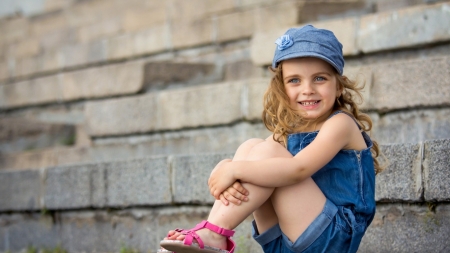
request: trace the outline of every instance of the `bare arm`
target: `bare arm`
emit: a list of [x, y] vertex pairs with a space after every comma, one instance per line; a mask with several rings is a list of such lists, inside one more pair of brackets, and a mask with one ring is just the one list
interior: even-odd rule
[[347, 148], [355, 131], [360, 135], [359, 130], [352, 119], [348, 115], [341, 114], [333, 117], [325, 122], [315, 140], [300, 152], [293, 158], [273, 158], [256, 161], [246, 161], [222, 162], [218, 164], [211, 174], [209, 182], [210, 191], [213, 196], [217, 198], [227, 187], [237, 180], [265, 187], [280, 187], [294, 184], [312, 176], [316, 172], [325, 165], [342, 149]]

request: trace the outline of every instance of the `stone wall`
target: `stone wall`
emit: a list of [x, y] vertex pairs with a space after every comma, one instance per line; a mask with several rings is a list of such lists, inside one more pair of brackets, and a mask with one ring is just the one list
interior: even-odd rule
[[[377, 214], [362, 243], [360, 252], [444, 252], [450, 247], [447, 241], [450, 196], [448, 171], [450, 126], [450, 2], [439, 0], [339, 0], [335, 1], [267, 0], [134, 0], [128, 1], [88, 0], [0, 1], [0, 239], [0, 251], [23, 251], [32, 246], [42, 249], [60, 246], [72, 252], [117, 252], [124, 248], [133, 248], [142, 252], [156, 252], [158, 240], [171, 228], [192, 226], [207, 215], [213, 199], [206, 192], [206, 181], [210, 170], [220, 159], [231, 156], [240, 143], [249, 138], [269, 136], [260, 119], [262, 95], [271, 77], [267, 67], [271, 62], [275, 39], [288, 28], [308, 23], [332, 30], [343, 44], [346, 61], [345, 74], [365, 84], [361, 107], [374, 121], [372, 137], [378, 140], [390, 162], [388, 169], [377, 177]], [[261, 252], [250, 236], [250, 217], [237, 229], [238, 252]]]

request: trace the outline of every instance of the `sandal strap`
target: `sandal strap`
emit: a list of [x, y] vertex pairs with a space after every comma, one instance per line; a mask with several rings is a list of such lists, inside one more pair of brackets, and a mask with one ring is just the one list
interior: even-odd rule
[[235, 231], [226, 229], [212, 224], [205, 220], [204, 219], [201, 223], [197, 224], [197, 226], [192, 230], [198, 230], [202, 228], [206, 228], [218, 234], [228, 237], [230, 237], [234, 235]]

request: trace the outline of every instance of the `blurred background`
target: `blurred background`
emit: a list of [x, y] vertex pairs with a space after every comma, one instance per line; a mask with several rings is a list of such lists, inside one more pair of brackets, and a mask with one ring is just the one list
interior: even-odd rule
[[[268, 70], [275, 47], [274, 41], [289, 28], [310, 23], [317, 27], [332, 30], [343, 44], [346, 61], [344, 74], [365, 84], [364, 97], [361, 107], [374, 121], [373, 136], [380, 144], [413, 153], [394, 152], [393, 161], [401, 160], [399, 168], [411, 168], [407, 174], [389, 175], [388, 192], [376, 189], [381, 210], [385, 210], [379, 221], [380, 230], [375, 230], [363, 244], [361, 252], [404, 252], [411, 248], [396, 247], [405, 239], [386, 232], [419, 227], [429, 232], [426, 240], [433, 241], [438, 249], [449, 249], [442, 230], [434, 221], [450, 216], [450, 190], [447, 186], [426, 198], [422, 177], [428, 178], [421, 169], [415, 171], [417, 156], [426, 150], [422, 143], [450, 138], [450, 1], [427, 0], [181, 0], [0, 0], [0, 239], [0, 252], [35, 252], [45, 250], [77, 252], [156, 252], [159, 241], [170, 228], [193, 225], [206, 216], [213, 200], [207, 193], [206, 180], [215, 163], [226, 157], [231, 157], [241, 142], [254, 137], [265, 138], [270, 134], [261, 123], [262, 97], [272, 75]], [[248, 220], [238, 236], [239, 252], [261, 252], [249, 238]], [[390, 211], [395, 210], [390, 217], [406, 212], [417, 218], [383, 228], [383, 219]], [[429, 251], [423, 243], [417, 242], [410, 247], [417, 252]], [[448, 159], [448, 142], [437, 142], [443, 151], [443, 160]], [[437, 213], [429, 201], [440, 203], [443, 211]], [[436, 180], [443, 184], [450, 179], [448, 172]], [[403, 203], [413, 203], [413, 209], [403, 210]], [[382, 240], [389, 241], [381, 246], [373, 242]]]

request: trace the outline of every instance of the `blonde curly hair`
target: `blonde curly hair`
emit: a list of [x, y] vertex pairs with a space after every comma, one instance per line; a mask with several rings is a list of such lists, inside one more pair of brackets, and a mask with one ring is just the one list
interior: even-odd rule
[[[283, 82], [282, 67], [281, 63], [275, 68], [269, 67], [273, 74], [270, 84], [264, 95], [262, 119], [267, 129], [273, 133], [274, 140], [285, 146], [287, 145], [287, 136], [292, 133], [304, 131], [310, 126], [311, 122], [303, 117], [303, 113], [291, 107], [289, 103], [289, 99]], [[353, 116], [362, 131], [370, 132], [372, 128], [372, 121], [368, 115], [359, 110], [358, 105], [355, 101], [355, 96], [362, 102], [361, 90], [364, 88], [364, 85], [359, 86], [356, 82], [351, 80], [345, 76], [342, 76], [335, 72], [337, 83], [342, 92], [341, 96], [336, 99], [333, 110], [341, 110]], [[373, 144], [371, 151], [374, 161], [375, 173], [377, 174], [383, 170], [377, 159], [380, 154], [379, 146], [377, 142], [372, 140]]]

